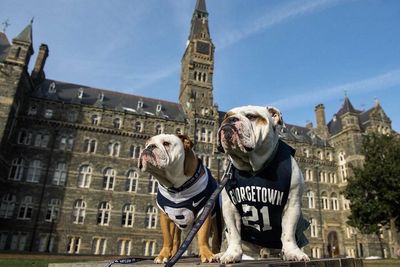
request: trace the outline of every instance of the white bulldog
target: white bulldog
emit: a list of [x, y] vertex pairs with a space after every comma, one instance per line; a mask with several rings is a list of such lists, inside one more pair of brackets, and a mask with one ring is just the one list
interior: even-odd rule
[[222, 192], [222, 210], [227, 231], [226, 236], [228, 243], [227, 251], [215, 255], [215, 259], [224, 264], [241, 261], [243, 253], [242, 243], [248, 248], [259, 249], [263, 247], [281, 249], [281, 254], [284, 260], [308, 261], [309, 257], [300, 249], [298, 244], [304, 246], [308, 242], [302, 232], [308, 227], [308, 222], [301, 217], [301, 204], [304, 182], [302, 174], [294, 157], [294, 150], [289, 146], [279, 139], [276, 126], [283, 123], [280, 111], [274, 107], [246, 106], [233, 109], [226, 113], [218, 133], [220, 144], [231, 160], [234, 168], [232, 176]]
[[[160, 134], [152, 137], [147, 142], [145, 148], [142, 152], [139, 159], [139, 168], [151, 174], [158, 180], [159, 184], [157, 195], [157, 204], [162, 212], [160, 216], [160, 223], [163, 236], [163, 246], [159, 254], [155, 259], [155, 263], [164, 263], [175, 254], [180, 245], [180, 230], [190, 230], [195, 221], [196, 217], [201, 213], [205, 204], [217, 186], [216, 180], [212, 177], [210, 172], [195, 155], [192, 149], [194, 145], [187, 136], [181, 135]], [[213, 226], [213, 252], [219, 252], [221, 240], [221, 231], [216, 231], [217, 225], [217, 215], [212, 218], [210, 214], [198, 232], [198, 240], [199, 254], [202, 262], [212, 262], [214, 254], [208, 244], [211, 226]], [[217, 207], [214, 212], [219, 212]]]

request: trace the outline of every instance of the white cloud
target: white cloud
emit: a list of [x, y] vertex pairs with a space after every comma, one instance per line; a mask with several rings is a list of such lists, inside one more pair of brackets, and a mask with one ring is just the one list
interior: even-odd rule
[[373, 77], [358, 81], [351, 82], [326, 88], [316, 88], [300, 94], [281, 99], [268, 104], [276, 106], [282, 109], [290, 110], [292, 109], [306, 106], [335, 98], [340, 94], [341, 96], [345, 92], [351, 93], [353, 95], [376, 91], [386, 90], [400, 85], [400, 69], [396, 69]]
[[236, 43], [248, 37], [261, 31], [291, 19], [294, 19], [300, 16], [303, 16], [321, 10], [326, 9], [343, 1], [341, 0], [304, 0], [300, 1], [294, 1], [289, 3], [285, 5], [279, 6], [273, 9], [269, 9], [264, 15], [253, 21], [248, 23], [243, 27], [239, 29], [235, 30], [229, 31], [225, 34], [219, 37], [217, 37], [218, 41], [218, 47], [221, 48], [227, 47]]

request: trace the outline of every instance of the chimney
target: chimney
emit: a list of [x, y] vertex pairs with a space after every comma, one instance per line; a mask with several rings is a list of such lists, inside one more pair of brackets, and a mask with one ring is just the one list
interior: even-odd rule
[[35, 64], [34, 68], [32, 72], [31, 77], [35, 85], [39, 84], [40, 83], [45, 79], [45, 75], [44, 71], [43, 71], [46, 60], [49, 54], [49, 50], [47, 45], [45, 44], [41, 44]]
[[326, 124], [325, 113], [325, 109], [323, 104], [319, 104], [315, 107], [316, 121], [316, 127], [318, 135], [323, 138], [327, 138], [328, 136], [328, 129]]

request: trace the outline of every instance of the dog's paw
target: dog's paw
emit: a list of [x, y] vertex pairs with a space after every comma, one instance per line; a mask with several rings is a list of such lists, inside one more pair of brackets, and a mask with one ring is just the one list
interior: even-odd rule
[[167, 262], [171, 256], [171, 249], [167, 247], [163, 247], [158, 256], [154, 259], [154, 263], [158, 264], [162, 264]]
[[169, 258], [170, 257], [159, 256], [161, 255], [157, 256], [154, 260], [154, 263], [159, 264], [163, 264], [167, 262], [168, 262]]
[[214, 260], [219, 262], [223, 264], [233, 263], [241, 261], [243, 252], [240, 246], [229, 246], [226, 252], [216, 254], [214, 257]]
[[202, 263], [213, 262], [214, 258], [214, 253], [212, 253], [212, 252], [208, 246], [203, 246], [199, 248], [199, 252], [200, 258]]
[[283, 260], [292, 261], [310, 261], [309, 257], [303, 252], [298, 248], [293, 248], [295, 249], [287, 250], [282, 250], [282, 256]]

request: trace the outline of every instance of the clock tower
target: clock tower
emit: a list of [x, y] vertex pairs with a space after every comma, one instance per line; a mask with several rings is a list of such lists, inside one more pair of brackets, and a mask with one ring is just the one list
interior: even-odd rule
[[204, 115], [212, 115], [213, 104], [213, 80], [214, 58], [214, 49], [215, 49], [210, 36], [208, 22], [208, 12], [207, 12], [205, 0], [197, 0], [196, 5], [191, 22], [191, 27], [186, 49], [181, 61], [181, 75], [179, 100], [183, 109], [188, 116], [192, 113]]

